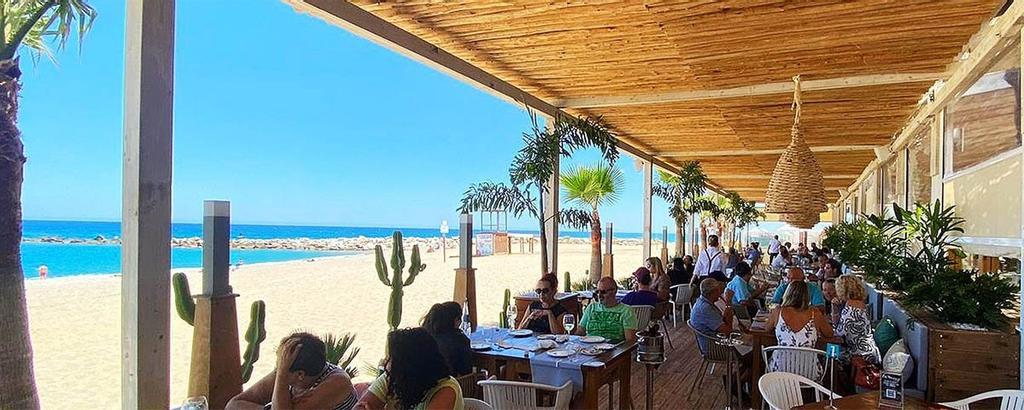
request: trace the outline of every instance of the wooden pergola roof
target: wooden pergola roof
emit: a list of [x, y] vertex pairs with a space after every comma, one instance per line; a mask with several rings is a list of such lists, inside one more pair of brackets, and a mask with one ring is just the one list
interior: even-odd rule
[[444, 68], [508, 98], [520, 100], [549, 115], [554, 110], [603, 117], [627, 145], [627, 150], [669, 169], [686, 160], [699, 160], [717, 187], [736, 191], [749, 200], [761, 200], [780, 151], [788, 145], [791, 120], [791, 77], [799, 73], [804, 81], [803, 123], [806, 137], [824, 171], [830, 203], [852, 184], [876, 155], [872, 148], [888, 144], [913, 113], [921, 97], [936, 79], [948, 78], [947, 66], [954, 62], [973, 34], [1003, 6], [1005, 0], [898, 1], [554, 1], [550, 0], [468, 1], [407, 0], [387, 2], [360, 0], [350, 4], [334, 0], [284, 0], [298, 9], [360, 33], [385, 37]]

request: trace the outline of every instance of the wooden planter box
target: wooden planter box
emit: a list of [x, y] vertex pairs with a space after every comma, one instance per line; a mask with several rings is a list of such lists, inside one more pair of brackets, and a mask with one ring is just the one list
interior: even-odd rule
[[904, 308], [885, 291], [876, 291], [872, 285], [868, 285], [869, 301], [872, 305], [872, 314], [877, 321], [882, 316], [891, 316], [915, 361], [916, 373], [908, 383], [909, 388], [921, 390], [927, 400], [935, 402], [958, 400], [974, 394], [997, 389], [1019, 389], [1020, 335], [1009, 325], [1000, 331], [971, 331], [955, 329], [936, 319], [927, 312], [911, 312]]

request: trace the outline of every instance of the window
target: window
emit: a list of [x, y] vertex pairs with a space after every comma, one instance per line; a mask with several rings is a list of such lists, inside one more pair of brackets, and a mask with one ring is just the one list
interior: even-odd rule
[[1019, 47], [1013, 44], [1005, 50], [997, 62], [967, 90], [945, 108], [944, 127], [945, 153], [944, 158], [945, 170], [947, 174], [955, 173], [979, 164], [1000, 154], [1021, 146], [1020, 133], [1020, 66]]
[[909, 192], [908, 205], [912, 206], [916, 203], [926, 204], [931, 202], [931, 138], [932, 128], [931, 123], [922, 126], [918, 133], [913, 137], [908, 145], [907, 153], [908, 163]]
[[893, 155], [891, 159], [882, 167], [883, 177], [883, 206], [889, 213], [893, 203], [898, 203], [899, 195], [902, 190], [900, 182], [898, 167], [899, 160], [899, 155]]

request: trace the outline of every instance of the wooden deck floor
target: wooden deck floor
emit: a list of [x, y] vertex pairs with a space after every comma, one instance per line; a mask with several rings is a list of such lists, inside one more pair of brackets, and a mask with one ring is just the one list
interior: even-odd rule
[[[697, 371], [701, 363], [701, 359], [693, 334], [680, 317], [678, 327], [673, 327], [670, 320], [667, 328], [675, 348], [666, 347], [667, 354], [666, 362], [659, 367], [655, 380], [654, 409], [720, 409], [725, 407], [727, 393], [721, 377], [725, 370], [720, 367], [715, 369], [714, 375], [706, 375], [701, 385], [697, 386], [690, 400], [686, 398], [690, 385], [698, 375]], [[644, 409], [646, 399], [645, 395], [646, 375], [645, 366], [634, 362], [632, 368], [631, 390], [634, 409]], [[606, 386], [601, 392], [601, 400], [600, 405], [603, 410], [608, 408], [608, 390]]]

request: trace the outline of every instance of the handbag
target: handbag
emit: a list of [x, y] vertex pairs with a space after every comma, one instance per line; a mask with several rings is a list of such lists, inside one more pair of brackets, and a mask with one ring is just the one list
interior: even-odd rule
[[861, 356], [858, 355], [851, 358], [851, 366], [853, 370], [854, 382], [859, 387], [871, 390], [879, 390], [880, 369], [875, 365], [868, 362]]

